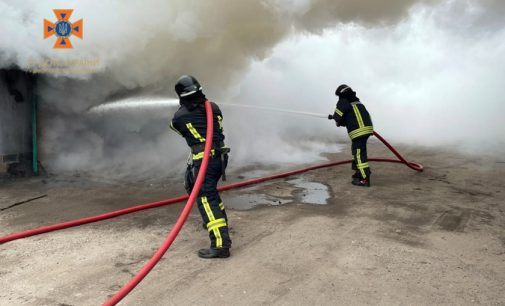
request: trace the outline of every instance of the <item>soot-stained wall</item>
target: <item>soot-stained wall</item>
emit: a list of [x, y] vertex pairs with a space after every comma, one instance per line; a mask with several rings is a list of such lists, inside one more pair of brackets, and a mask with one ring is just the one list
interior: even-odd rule
[[32, 105], [33, 77], [25, 72], [18, 70], [0, 70], [0, 173], [13, 172], [29, 172], [30, 168], [30, 160], [32, 149], [32, 125], [31, 121], [32, 113]]

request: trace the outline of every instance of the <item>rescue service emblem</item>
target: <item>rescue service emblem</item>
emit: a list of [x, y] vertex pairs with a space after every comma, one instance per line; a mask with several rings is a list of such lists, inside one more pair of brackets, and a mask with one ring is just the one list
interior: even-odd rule
[[54, 9], [53, 11], [56, 16], [57, 21], [54, 23], [44, 18], [44, 40], [54, 35], [57, 39], [55, 44], [52, 48], [59, 49], [69, 49], [73, 48], [70, 38], [71, 36], [75, 36], [83, 40], [83, 19], [73, 22], [69, 21], [73, 11], [72, 9]]

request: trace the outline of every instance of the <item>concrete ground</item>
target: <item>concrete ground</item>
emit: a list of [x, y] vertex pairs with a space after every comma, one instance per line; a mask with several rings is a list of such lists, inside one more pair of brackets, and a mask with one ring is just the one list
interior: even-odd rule
[[[298, 177], [275, 181], [251, 188], [226, 192], [222, 196], [228, 208], [233, 242], [232, 258], [212, 261], [200, 259], [195, 254], [197, 249], [208, 246], [207, 234], [202, 228], [198, 212], [194, 209], [177, 240], [158, 265], [131, 294], [122, 301], [121, 305], [427, 305], [505, 305], [505, 160], [472, 157], [422, 148], [400, 147], [401, 151], [410, 159], [425, 164], [426, 172], [418, 173], [397, 164], [373, 164], [373, 187], [368, 189], [349, 185], [351, 173], [348, 166], [318, 170]], [[112, 295], [138, 271], [160, 245], [177, 218], [183, 203], [141, 212], [102, 222], [33, 237], [0, 245], [0, 305], [99, 305]], [[96, 214], [183, 194], [180, 185], [168, 189], [162, 185], [102, 183], [77, 177], [70, 181], [53, 178], [21, 179], [0, 182], [0, 209], [20, 201], [46, 195], [42, 198], [0, 211], [0, 235], [34, 227]], [[379, 144], [373, 144], [369, 150], [371, 156], [391, 156]], [[348, 159], [347, 151], [329, 156], [331, 160]], [[229, 174], [234, 181], [252, 168]], [[252, 209], [242, 210], [252, 205], [259, 205]]]

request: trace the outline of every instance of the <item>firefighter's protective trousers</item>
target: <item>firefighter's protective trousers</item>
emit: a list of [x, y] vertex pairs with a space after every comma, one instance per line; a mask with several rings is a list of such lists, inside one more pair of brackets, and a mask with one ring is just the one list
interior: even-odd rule
[[[197, 201], [197, 205], [203, 220], [203, 221], [207, 228], [211, 242], [211, 248], [230, 248], [232, 243], [229, 235], [228, 220], [225, 209], [224, 204], [221, 199], [217, 189], [217, 185], [222, 175], [222, 161], [220, 157], [220, 153], [216, 152], [216, 154], [209, 159], [209, 163], [203, 184], [202, 185]], [[194, 160], [194, 174], [196, 178], [201, 165], [201, 160]]]
[[368, 161], [367, 152], [367, 141], [370, 135], [359, 137], [352, 140], [352, 157], [353, 155], [352, 169], [356, 171], [359, 175], [361, 179], [366, 179], [370, 176], [371, 172]]
[[[211, 102], [214, 123], [213, 146], [211, 150], [211, 155], [205, 177], [197, 201], [197, 205], [202, 217], [204, 223], [208, 231], [211, 242], [211, 248], [230, 248], [231, 244], [231, 240], [229, 235], [228, 222], [223, 202], [222, 202], [217, 189], [218, 182], [223, 174], [224, 168], [222, 162], [227, 160], [226, 156], [222, 159], [221, 152], [227, 152], [224, 142], [225, 137], [223, 133], [223, 115], [216, 103]], [[204, 154], [205, 138], [207, 130], [205, 105], [206, 98], [202, 96], [194, 99], [193, 107], [189, 107], [185, 104], [176, 112], [171, 122], [170, 127], [175, 131], [185, 138], [188, 145], [191, 149], [191, 156], [193, 163], [193, 167], [187, 168], [194, 173], [186, 173], [186, 188], [189, 193], [198, 174]]]

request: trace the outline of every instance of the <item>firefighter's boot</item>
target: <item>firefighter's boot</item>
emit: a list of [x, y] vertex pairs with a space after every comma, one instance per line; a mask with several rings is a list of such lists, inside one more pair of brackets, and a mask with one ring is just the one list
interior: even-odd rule
[[371, 186], [370, 181], [370, 176], [369, 175], [367, 179], [357, 178], [353, 179], [352, 184], [356, 186], [365, 187], [369, 187]]
[[198, 256], [201, 258], [209, 259], [216, 258], [227, 258], [230, 256], [230, 252], [228, 248], [209, 248], [207, 249], [200, 249], [198, 252]]

